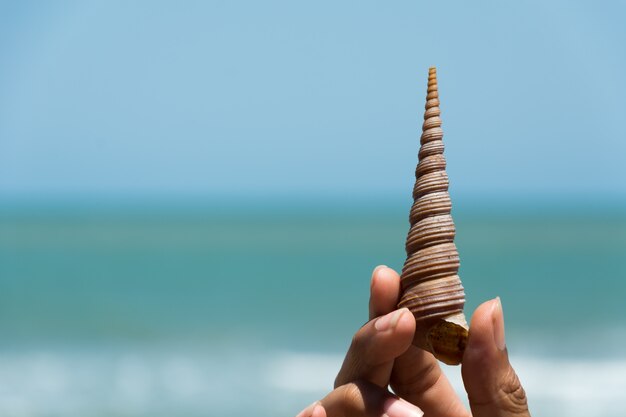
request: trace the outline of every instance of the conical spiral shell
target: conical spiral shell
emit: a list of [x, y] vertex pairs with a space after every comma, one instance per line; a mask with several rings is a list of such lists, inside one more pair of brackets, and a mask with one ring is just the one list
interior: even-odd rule
[[458, 273], [460, 263], [458, 253], [454, 243], [455, 227], [451, 214], [451, 202], [448, 190], [449, 181], [445, 169], [443, 135], [436, 71], [434, 67], [429, 69], [428, 86], [418, 165], [415, 172], [416, 180], [413, 192], [414, 202], [409, 215], [410, 227], [406, 243], [407, 258], [401, 274], [402, 294], [399, 307], [408, 307], [414, 315], [416, 322], [416, 333], [414, 344], [433, 353], [438, 359], [448, 364], [457, 364], [461, 362], [468, 335], [467, 323], [463, 314], [465, 295]]

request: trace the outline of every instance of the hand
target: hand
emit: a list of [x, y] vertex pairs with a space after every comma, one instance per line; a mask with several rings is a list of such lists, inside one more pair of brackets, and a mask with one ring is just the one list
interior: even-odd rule
[[[470, 413], [465, 408], [441, 370], [437, 361], [431, 354], [411, 345], [415, 328], [415, 323], [411, 313], [407, 309], [394, 310], [399, 298], [400, 276], [390, 268], [382, 266], [375, 269], [372, 277], [370, 301], [370, 320], [355, 335], [335, 383], [335, 389], [322, 400], [311, 405], [301, 412], [297, 417], [382, 417], [420, 416], [424, 413], [429, 417], [471, 417]], [[471, 321], [469, 341], [462, 361], [462, 374], [471, 409], [474, 417], [529, 417], [525, 393], [514, 371], [509, 363], [504, 337], [504, 323], [500, 300], [497, 298], [484, 303], [476, 309]], [[389, 384], [397, 396], [387, 390]]]

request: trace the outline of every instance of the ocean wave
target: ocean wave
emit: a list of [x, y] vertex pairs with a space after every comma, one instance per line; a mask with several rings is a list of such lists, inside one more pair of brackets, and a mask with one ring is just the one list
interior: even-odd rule
[[[623, 400], [623, 394], [626, 390], [626, 358], [606, 360], [578, 359], [561, 359], [550, 357], [514, 357], [510, 358], [523, 384], [528, 396], [531, 409], [542, 415], [580, 417], [600, 416], [605, 417], [626, 415], [626, 404]], [[312, 353], [285, 353], [277, 358], [269, 369], [267, 377], [267, 382], [277, 389], [298, 393], [307, 393], [324, 395], [332, 388], [331, 385], [343, 359], [340, 355], [323, 355]], [[456, 392], [463, 398], [464, 389], [460, 373], [460, 367], [441, 365]]]
[[[79, 350], [40, 349], [24, 351], [0, 351], [0, 415], [11, 417], [107, 415], [122, 416], [155, 416], [168, 415], [187, 416], [206, 415], [239, 416], [253, 412], [258, 416], [293, 416], [299, 409], [329, 392], [343, 358], [342, 354], [331, 354], [244, 349], [199, 350], [172, 348], [152, 348], [92, 349]], [[576, 358], [564, 360], [551, 357], [520, 356], [511, 359], [527, 391], [532, 411], [542, 415], [575, 417], [592, 416], [612, 417], [626, 415], [626, 405], [622, 400], [626, 387], [626, 358], [599, 360]], [[457, 392], [463, 394], [459, 367], [443, 367]]]

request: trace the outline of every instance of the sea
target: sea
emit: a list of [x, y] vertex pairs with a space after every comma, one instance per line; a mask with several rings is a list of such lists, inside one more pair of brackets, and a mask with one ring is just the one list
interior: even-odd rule
[[[0, 415], [8, 417], [254, 416], [291, 416], [329, 392], [353, 333], [367, 320], [369, 282], [372, 269], [379, 264], [402, 269], [409, 203], [385, 204], [307, 201], [299, 204], [250, 200], [236, 203], [146, 204], [5, 204], [0, 207]], [[626, 215], [625, 206], [527, 203], [498, 206], [481, 203], [455, 204], [456, 240], [461, 259], [460, 275], [467, 293], [466, 312], [468, 317], [481, 302], [500, 295], [505, 313], [507, 346], [513, 363], [527, 392], [532, 415], [556, 417], [614, 417], [626, 415]], [[444, 368], [460, 396], [464, 397], [459, 366]]]

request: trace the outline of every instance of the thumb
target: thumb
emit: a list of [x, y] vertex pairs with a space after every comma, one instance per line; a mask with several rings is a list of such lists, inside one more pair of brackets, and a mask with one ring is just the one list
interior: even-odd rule
[[472, 413], [474, 417], [529, 417], [526, 395], [516, 374], [509, 362], [505, 341], [503, 310], [500, 299], [496, 298], [480, 305], [472, 317], [468, 342], [464, 355], [462, 365], [462, 374]]

